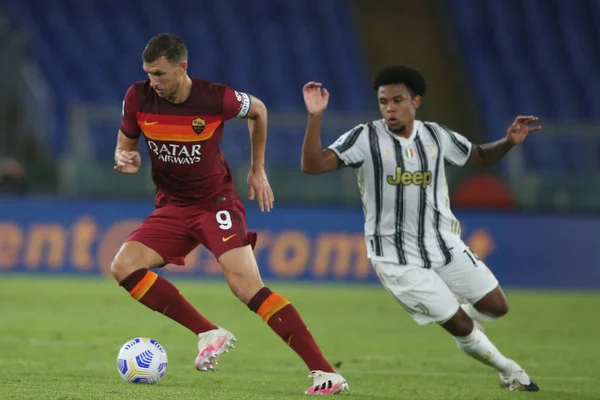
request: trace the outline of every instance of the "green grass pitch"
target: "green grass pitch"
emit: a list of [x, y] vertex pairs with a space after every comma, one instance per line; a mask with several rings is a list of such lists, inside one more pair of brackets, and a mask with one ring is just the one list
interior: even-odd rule
[[[184, 295], [210, 319], [235, 333], [239, 341], [235, 349], [221, 358], [217, 371], [200, 373], [192, 365], [197, 352], [195, 336], [167, 318], [138, 304], [109, 279], [47, 278], [3, 275], [0, 279], [0, 399], [300, 399], [309, 383], [304, 364], [261, 320], [231, 295], [225, 283], [220, 281], [174, 280]], [[272, 289], [283, 294], [297, 307], [330, 361], [342, 363], [340, 370], [348, 380], [351, 392], [336, 398], [373, 399], [546, 399], [600, 399], [600, 293], [508, 291], [511, 312], [503, 320], [485, 324], [486, 332], [504, 354], [518, 361], [542, 388], [541, 393], [512, 393], [499, 389], [495, 372], [471, 359], [458, 350], [452, 338], [435, 325], [419, 327], [381, 286], [284, 284], [279, 282], [267, 282]], [[169, 366], [165, 378], [153, 386], [127, 384], [117, 375], [116, 354], [123, 343], [137, 335], [157, 339], [168, 352]]]

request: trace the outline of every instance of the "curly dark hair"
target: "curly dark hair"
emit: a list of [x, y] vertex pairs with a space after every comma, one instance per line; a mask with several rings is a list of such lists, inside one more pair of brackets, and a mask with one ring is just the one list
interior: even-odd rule
[[417, 70], [411, 67], [402, 65], [391, 66], [385, 67], [378, 71], [373, 82], [373, 89], [377, 91], [380, 86], [392, 84], [405, 84], [413, 98], [417, 95], [424, 96], [427, 88], [427, 82], [421, 73]]

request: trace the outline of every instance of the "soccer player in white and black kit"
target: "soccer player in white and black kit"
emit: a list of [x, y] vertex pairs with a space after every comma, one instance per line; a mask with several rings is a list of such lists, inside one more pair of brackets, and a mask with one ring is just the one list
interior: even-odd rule
[[[309, 174], [318, 174], [337, 170], [341, 167], [352, 167], [356, 172], [365, 214], [365, 234], [369, 257], [382, 283], [419, 325], [437, 322], [453, 336], [459, 348], [467, 354], [498, 371], [502, 387], [511, 390], [540, 391], [520, 365], [501, 354], [485, 334], [477, 321], [498, 319], [508, 312], [507, 300], [494, 275], [460, 238], [460, 226], [450, 208], [445, 165], [466, 165], [489, 166], [495, 164], [514, 146], [522, 143], [529, 133], [540, 130], [535, 116], [518, 116], [508, 129], [506, 137], [493, 143], [474, 145], [463, 136], [437, 123], [416, 120], [415, 116], [427, 87], [425, 80], [419, 71], [405, 66], [392, 66], [380, 70], [374, 81], [382, 119], [355, 126], [324, 150], [321, 144], [321, 122], [330, 95], [318, 82], [308, 82], [302, 90], [309, 117], [302, 152], [302, 170]], [[462, 307], [458, 299], [466, 300]]]

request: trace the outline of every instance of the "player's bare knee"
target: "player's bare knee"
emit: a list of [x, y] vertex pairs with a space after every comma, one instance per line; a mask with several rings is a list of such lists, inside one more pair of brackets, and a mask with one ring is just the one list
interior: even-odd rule
[[112, 262], [110, 268], [111, 274], [116, 281], [120, 282], [124, 279], [130, 274], [137, 269], [131, 259], [126, 257], [128, 256], [117, 255]]
[[113, 260], [110, 267], [111, 274], [117, 282], [120, 282], [133, 272], [136, 270], [144, 267], [140, 262], [142, 258], [140, 255], [133, 251], [129, 251], [124, 246], [117, 254]]
[[504, 293], [499, 286], [491, 292], [474, 305], [475, 309], [486, 316], [494, 319], [498, 319], [506, 315], [509, 311], [509, 307], [507, 299]]
[[258, 291], [264, 286], [253, 254], [250, 246], [240, 248], [232, 249], [220, 256], [218, 260], [222, 267], [224, 275], [233, 294], [243, 302], [247, 304]]
[[156, 251], [139, 242], [133, 241], [128, 241], [122, 246], [111, 264], [111, 274], [119, 283], [133, 272], [140, 269], [150, 269], [163, 266], [167, 262]]
[[497, 318], [495, 319], [501, 318], [506, 315], [509, 311], [509, 307], [508, 302], [504, 300], [505, 301], [500, 301], [496, 303], [492, 309], [488, 311], [488, 314], [492, 317]]

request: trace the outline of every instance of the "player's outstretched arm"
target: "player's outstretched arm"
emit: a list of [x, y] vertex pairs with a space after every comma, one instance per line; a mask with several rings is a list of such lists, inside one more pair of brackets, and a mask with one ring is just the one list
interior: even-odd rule
[[138, 138], [134, 139], [128, 137], [119, 129], [117, 144], [115, 152], [115, 164], [114, 169], [125, 174], [133, 174], [138, 172], [141, 166], [141, 158], [139, 153], [137, 150], [139, 140]]
[[508, 128], [506, 137], [498, 141], [474, 146], [469, 159], [468, 164], [478, 166], [490, 166], [495, 164], [501, 159], [515, 146], [521, 144], [525, 140], [529, 133], [538, 131], [543, 128], [538, 125], [532, 126], [532, 124], [537, 122], [540, 118], [533, 116], [517, 116], [512, 125]]
[[303, 172], [310, 174], [319, 174], [337, 170], [340, 165], [340, 160], [334, 152], [328, 149], [322, 149], [321, 136], [321, 121], [329, 99], [329, 94], [327, 90], [321, 87], [322, 83], [310, 82], [303, 87], [303, 93], [304, 99], [308, 113], [308, 120], [302, 150], [301, 168]]
[[274, 198], [273, 192], [268, 181], [265, 169], [265, 154], [267, 134], [267, 108], [261, 100], [250, 95], [250, 108], [247, 115], [251, 144], [251, 168], [247, 179], [249, 199], [252, 200], [256, 197], [260, 210], [269, 212], [273, 208]]

